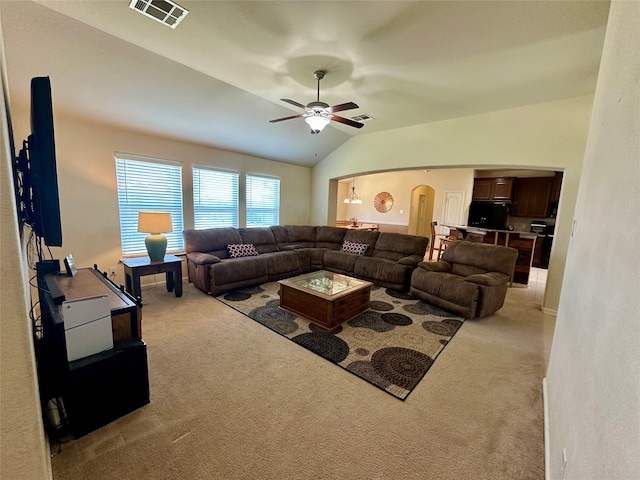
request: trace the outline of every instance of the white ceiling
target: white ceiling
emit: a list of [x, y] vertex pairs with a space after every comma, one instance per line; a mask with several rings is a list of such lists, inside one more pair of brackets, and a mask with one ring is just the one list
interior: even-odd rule
[[[1, 1], [0, 8], [12, 105], [28, 103], [31, 76], [51, 76], [55, 114], [67, 114], [78, 118], [299, 165], [312, 166], [354, 136], [594, 93], [609, 5], [602, 1], [178, 1], [190, 12], [175, 31], [128, 8], [128, 0], [90, 1]], [[287, 97], [305, 105], [316, 98], [316, 82], [312, 73], [320, 68], [328, 71], [321, 83], [320, 100], [332, 105], [352, 101], [361, 108], [340, 113], [343, 117], [366, 113], [374, 118], [360, 130], [332, 122], [320, 135], [311, 135], [302, 118], [271, 124], [268, 120], [298, 114], [302, 111], [279, 100]]]

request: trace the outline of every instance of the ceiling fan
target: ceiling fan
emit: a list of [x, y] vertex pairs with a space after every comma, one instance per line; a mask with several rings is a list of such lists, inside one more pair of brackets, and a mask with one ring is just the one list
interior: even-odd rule
[[314, 76], [317, 81], [317, 101], [311, 102], [306, 106], [290, 99], [280, 99], [283, 101], [300, 108], [304, 109], [307, 113], [271, 120], [270, 123], [304, 117], [305, 121], [311, 128], [311, 134], [319, 134], [325, 126], [330, 123], [331, 120], [357, 128], [363, 128], [363, 124], [350, 119], [338, 116], [333, 114], [336, 112], [359, 108], [357, 104], [350, 102], [332, 106], [319, 101], [320, 80], [323, 79], [326, 72], [322, 70], [314, 71]]

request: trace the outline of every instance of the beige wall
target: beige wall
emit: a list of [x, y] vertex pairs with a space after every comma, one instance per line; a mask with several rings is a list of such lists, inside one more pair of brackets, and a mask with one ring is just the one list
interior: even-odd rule
[[549, 433], [548, 454], [550, 479], [562, 479], [563, 448], [567, 456], [564, 478], [586, 480], [628, 480], [640, 478], [640, 253], [638, 246], [640, 231], [640, 66], [637, 53], [640, 42], [640, 2], [614, 1], [611, 7], [580, 186], [574, 215], [575, 229], [569, 245], [561, 300], [558, 313], [546, 381]]
[[[434, 207], [433, 219], [442, 224], [444, 192], [449, 191], [463, 191], [466, 207], [462, 214], [466, 220], [473, 187], [473, 169], [461, 168], [458, 169], [441, 169], [402, 171], [396, 171], [360, 176], [356, 178], [356, 192], [364, 202], [360, 205], [343, 205], [344, 193], [337, 198], [338, 212], [344, 211], [342, 218], [338, 214], [338, 219], [358, 218], [358, 222], [405, 226], [409, 225], [411, 202], [411, 193], [414, 188], [421, 185], [431, 186], [436, 191]], [[386, 213], [378, 212], [375, 208], [373, 202], [376, 195], [384, 191], [389, 192], [393, 197], [394, 201], [391, 210]], [[350, 191], [351, 182], [347, 183]], [[342, 194], [342, 182], [340, 191]]]
[[1, 248], [0, 269], [0, 479], [28, 479], [39, 480], [51, 478], [49, 447], [44, 434], [37, 382], [31, 325], [28, 314], [27, 279], [17, 224], [11, 166], [11, 151], [9, 142], [7, 122], [10, 118], [5, 100], [6, 84], [4, 57], [4, 48], [0, 44], [0, 64], [2, 80], [2, 95], [0, 99], [0, 133], [2, 138], [0, 148], [0, 244]]
[[584, 96], [555, 102], [524, 107], [379, 133], [365, 134], [353, 138], [314, 167], [312, 196], [313, 215], [310, 223], [319, 224], [332, 223], [335, 212], [335, 197], [328, 195], [332, 188], [332, 179], [350, 177], [358, 174], [407, 169], [427, 169], [461, 167], [469, 168], [492, 167], [500, 168], [521, 167], [564, 171], [564, 178], [543, 306], [548, 312], [554, 312], [558, 306], [571, 224], [581, 169], [593, 96]]
[[[90, 267], [96, 263], [103, 272], [116, 265], [116, 283], [124, 283], [123, 271], [118, 262], [122, 258], [121, 249], [115, 171], [114, 152], [119, 152], [158, 158], [181, 161], [183, 168], [183, 204], [185, 228], [193, 228], [192, 165], [209, 165], [236, 170], [240, 173], [241, 199], [241, 227], [244, 217], [243, 190], [245, 173], [256, 173], [276, 176], [281, 179], [281, 224], [308, 224], [310, 217], [310, 201], [311, 169], [220, 150], [149, 136], [102, 126], [83, 123], [58, 115], [54, 110], [59, 191], [63, 237], [63, 248], [52, 248], [53, 258], [63, 258], [71, 252], [78, 267]], [[29, 132], [29, 116], [24, 104], [19, 108], [13, 107], [16, 138], [24, 138]]]

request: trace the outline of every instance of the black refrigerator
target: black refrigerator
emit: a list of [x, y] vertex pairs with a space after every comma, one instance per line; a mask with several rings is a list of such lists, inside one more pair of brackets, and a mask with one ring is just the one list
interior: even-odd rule
[[469, 213], [468, 225], [481, 228], [501, 230], [506, 230], [506, 225], [509, 212], [509, 206], [505, 203], [483, 202], [472, 202], [470, 206]]

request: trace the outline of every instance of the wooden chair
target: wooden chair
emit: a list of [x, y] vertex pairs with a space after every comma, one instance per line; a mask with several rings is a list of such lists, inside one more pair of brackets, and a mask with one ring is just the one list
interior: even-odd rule
[[[437, 234], [435, 228], [437, 226], [437, 222], [433, 221], [435, 222], [431, 222], [431, 239], [428, 259], [432, 261], [433, 253], [434, 251], [438, 251], [437, 260], [439, 260], [446, 246], [451, 240], [449, 235], [441, 234]], [[436, 239], [438, 239], [438, 245], [436, 249]]]

